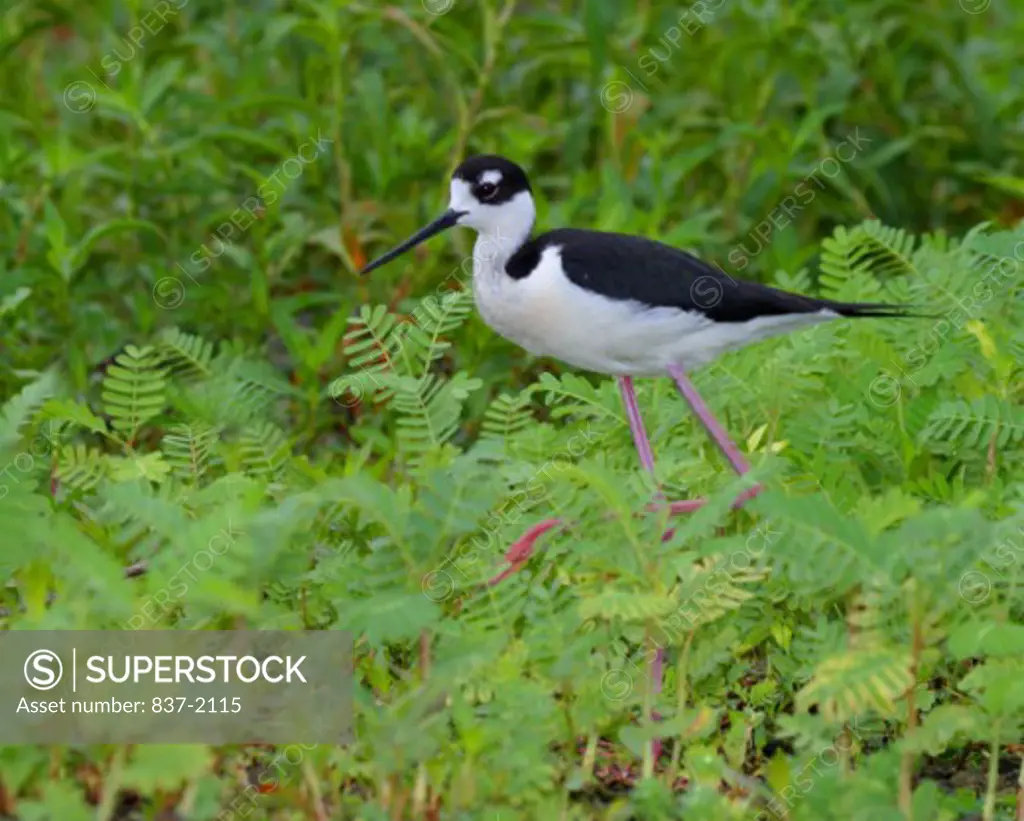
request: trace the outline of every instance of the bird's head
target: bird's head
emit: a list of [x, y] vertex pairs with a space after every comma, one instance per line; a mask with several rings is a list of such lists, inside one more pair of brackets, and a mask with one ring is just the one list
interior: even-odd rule
[[383, 265], [431, 237], [453, 226], [459, 225], [469, 227], [508, 248], [510, 252], [526, 241], [532, 229], [536, 213], [528, 178], [522, 168], [512, 161], [496, 155], [479, 155], [468, 158], [455, 169], [451, 177], [448, 209], [438, 218], [405, 241], [366, 266], [361, 273], [365, 274]]

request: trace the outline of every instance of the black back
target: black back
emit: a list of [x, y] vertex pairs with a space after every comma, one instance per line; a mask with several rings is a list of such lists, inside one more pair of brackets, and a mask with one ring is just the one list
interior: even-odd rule
[[[616, 300], [632, 300], [653, 307], [669, 307], [699, 312], [717, 322], [743, 322], [765, 316], [806, 313], [829, 309], [845, 316], [866, 316], [903, 315], [895, 306], [837, 303], [782, 291], [759, 283], [735, 279], [686, 252], [647, 238], [631, 235], [575, 229], [557, 229], [532, 238], [514, 254], [506, 265], [506, 273], [517, 280], [528, 276], [537, 265], [544, 250], [552, 246], [561, 246], [561, 261], [569, 280], [578, 286]], [[883, 308], [896, 313], [882, 313]]]

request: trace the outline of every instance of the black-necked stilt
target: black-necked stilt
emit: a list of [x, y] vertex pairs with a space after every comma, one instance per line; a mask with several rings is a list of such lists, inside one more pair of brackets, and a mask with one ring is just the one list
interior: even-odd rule
[[[837, 302], [798, 295], [753, 282], [737, 280], [683, 251], [643, 237], [577, 229], [557, 229], [531, 238], [536, 212], [527, 175], [517, 164], [500, 156], [484, 155], [467, 158], [451, 176], [449, 209], [439, 218], [362, 270], [368, 273], [443, 230], [461, 224], [478, 232], [473, 254], [473, 287], [475, 300], [483, 319], [496, 331], [534, 354], [553, 357], [580, 368], [617, 377], [641, 465], [653, 475], [654, 459], [637, 404], [632, 380], [633, 376], [669, 375], [737, 473], [747, 473], [749, 464], [701, 399], [685, 372], [747, 344], [821, 322], [842, 317], [908, 317], [907, 306]], [[505, 554], [511, 566], [491, 583], [495, 583], [519, 567], [531, 553], [536, 538], [561, 523], [552, 519], [532, 527]], [[671, 513], [697, 510], [705, 501], [698, 499], [670, 503]], [[744, 492], [733, 505], [738, 507], [761, 490], [760, 485]]]

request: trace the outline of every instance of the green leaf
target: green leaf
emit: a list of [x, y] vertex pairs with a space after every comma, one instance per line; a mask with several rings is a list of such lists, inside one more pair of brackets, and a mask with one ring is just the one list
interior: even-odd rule
[[39, 378], [25, 386], [15, 395], [7, 400], [0, 410], [0, 452], [21, 440], [21, 428], [28, 422], [36, 409], [59, 390], [60, 382], [56, 369], [51, 369], [41, 374]]
[[76, 245], [71, 251], [69, 256], [70, 274], [76, 272], [84, 265], [95, 246], [106, 237], [116, 233], [134, 230], [142, 230], [150, 232], [167, 242], [167, 238], [163, 231], [154, 223], [146, 220], [122, 218], [107, 221], [91, 228], [88, 232]]
[[103, 382], [102, 397], [106, 413], [113, 418], [113, 428], [125, 432], [129, 441], [133, 440], [143, 424], [158, 415], [163, 409], [165, 402], [165, 387], [164, 370], [159, 364], [159, 355], [153, 347], [140, 348], [129, 344], [123, 352], [115, 357], [115, 364], [108, 366]]
[[896, 709], [896, 702], [914, 682], [910, 670], [910, 655], [905, 650], [893, 648], [870, 648], [831, 656], [816, 665], [814, 677], [797, 695], [797, 708], [804, 711], [816, 704], [827, 721], [847, 721], [869, 710], [875, 710], [883, 715], [893, 715]]
[[58, 399], [50, 399], [42, 407], [39, 412], [40, 418], [60, 422], [65, 422], [88, 431], [98, 433], [104, 433], [108, 430], [106, 423], [94, 415], [88, 407], [72, 400]]
[[611, 589], [584, 600], [578, 606], [580, 617], [584, 619], [601, 618], [607, 620], [621, 619], [625, 621], [642, 623], [654, 619], [662, 619], [677, 610], [678, 604], [673, 596], [638, 592], [629, 592]]
[[941, 705], [925, 716], [920, 726], [908, 731], [898, 743], [899, 748], [907, 752], [936, 756], [946, 751], [956, 739], [968, 739], [984, 736], [988, 720], [981, 711], [971, 706], [963, 705]]
[[172, 469], [159, 451], [138, 456], [120, 457], [108, 457], [109, 473], [110, 478], [116, 482], [124, 482], [142, 479], [159, 484], [163, 482]]
[[210, 747], [200, 745], [143, 744], [133, 747], [131, 761], [126, 764], [121, 774], [121, 786], [147, 793], [157, 789], [172, 791], [180, 788], [183, 784], [210, 773], [216, 760]]
[[378, 647], [386, 643], [410, 640], [418, 636], [421, 631], [431, 628], [438, 623], [440, 615], [439, 608], [418, 590], [412, 593], [396, 590], [380, 592], [371, 598], [347, 603], [343, 616], [345, 628], [365, 637], [371, 646]]
[[1024, 658], [1024, 625], [1009, 623], [999, 623], [987, 621], [971, 621], [961, 625], [949, 636], [948, 645], [950, 651], [956, 659], [978, 658], [987, 656]]
[[96, 810], [87, 803], [80, 787], [69, 781], [46, 780], [41, 786], [40, 801], [27, 800], [18, 802], [18, 816], [23, 821], [53, 821], [57, 819], [64, 821], [94, 821]]
[[1016, 658], [991, 660], [973, 668], [959, 683], [959, 689], [972, 694], [978, 699], [982, 708], [991, 716], [1003, 716], [1024, 710], [1024, 687], [1021, 687], [1021, 680], [1024, 675], [1024, 665], [1019, 654]]
[[9, 313], [13, 313], [21, 303], [25, 301], [32, 292], [31, 288], [23, 287], [19, 287], [12, 293], [4, 297], [0, 302], [0, 319]]
[[109, 467], [109, 460], [98, 451], [81, 444], [62, 446], [59, 452], [56, 472], [56, 476], [60, 482], [76, 490], [85, 491], [94, 489], [107, 474]]
[[177, 81], [183, 69], [183, 62], [177, 58], [165, 62], [147, 73], [143, 87], [139, 107], [142, 114], [147, 116], [164, 95]]

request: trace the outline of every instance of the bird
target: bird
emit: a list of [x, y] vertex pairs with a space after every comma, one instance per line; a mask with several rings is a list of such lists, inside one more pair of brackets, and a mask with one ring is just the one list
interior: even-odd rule
[[[748, 462], [696, 390], [687, 374], [729, 352], [765, 339], [835, 319], [907, 317], [914, 306], [833, 301], [796, 294], [732, 276], [688, 252], [642, 236], [565, 227], [533, 235], [537, 213], [529, 177], [520, 165], [500, 155], [482, 154], [466, 158], [451, 174], [448, 207], [438, 218], [367, 265], [359, 273], [368, 274], [448, 228], [464, 225], [478, 233], [473, 249], [472, 286], [475, 305], [485, 323], [502, 336], [535, 355], [557, 359], [577, 368], [616, 378], [641, 467], [654, 479], [655, 461], [635, 395], [634, 377], [669, 376], [735, 472], [743, 476], [751, 470]], [[531, 526], [505, 553], [506, 569], [488, 582], [493, 586], [520, 568], [532, 554], [537, 538], [564, 523], [551, 517]], [[660, 489], [648, 510], [667, 505], [670, 515], [691, 512], [706, 504], [705, 498], [666, 503]], [[663, 652], [659, 647], [650, 670], [655, 691], [661, 688]], [[739, 494], [731, 507], [738, 508], [764, 490], [758, 483]]]
[[[533, 354], [557, 359], [577, 368], [616, 378], [641, 466], [654, 477], [654, 457], [636, 399], [634, 377], [669, 376], [734, 470], [743, 476], [751, 467], [699, 394], [687, 374], [729, 352], [759, 341], [835, 319], [909, 317], [913, 306], [878, 303], [839, 302], [792, 293], [757, 282], [739, 279], [683, 250], [643, 236], [564, 227], [533, 235], [537, 213], [530, 180], [520, 165], [495, 153], [467, 157], [451, 174], [448, 206], [442, 215], [403, 242], [366, 265], [360, 273], [366, 275], [452, 226], [467, 226], [478, 233], [473, 250], [472, 287], [475, 305], [485, 323], [499, 334]], [[536, 539], [562, 522], [551, 518], [531, 527], [505, 554], [510, 567], [492, 584], [518, 567], [531, 555]], [[705, 499], [668, 503], [670, 514], [690, 512], [704, 505]], [[739, 507], [763, 490], [757, 484], [740, 495], [732, 506]]]

